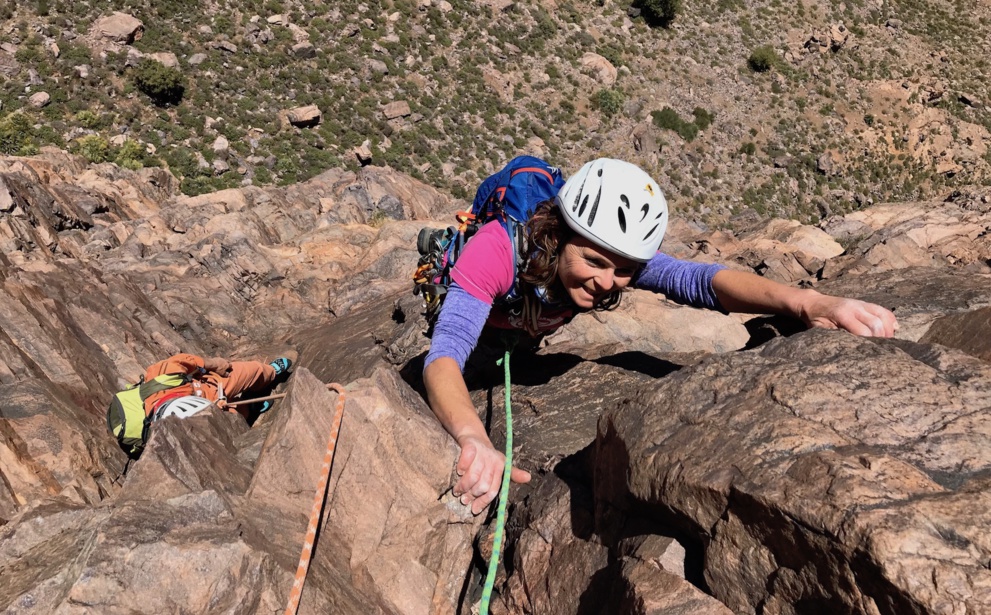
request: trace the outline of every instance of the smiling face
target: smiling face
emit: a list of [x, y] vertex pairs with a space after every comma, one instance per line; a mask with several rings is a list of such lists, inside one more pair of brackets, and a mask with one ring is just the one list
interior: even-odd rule
[[631, 281], [639, 266], [637, 262], [618, 255], [598, 246], [580, 235], [574, 235], [566, 242], [560, 252], [558, 267], [558, 278], [573, 303], [582, 309], [591, 309], [612, 292], [624, 289]]

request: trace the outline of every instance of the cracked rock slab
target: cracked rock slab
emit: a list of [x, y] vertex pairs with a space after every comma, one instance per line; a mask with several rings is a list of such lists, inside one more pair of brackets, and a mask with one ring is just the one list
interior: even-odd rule
[[904, 341], [857, 338], [845, 333], [816, 330], [772, 342], [756, 351], [710, 357], [642, 391], [637, 398], [606, 413], [599, 424], [596, 448], [596, 493], [599, 525], [618, 526], [634, 511], [692, 530], [705, 547], [705, 580], [715, 596], [737, 613], [942, 613], [985, 612], [991, 604], [991, 542], [985, 529], [991, 521], [988, 436], [991, 432], [991, 365], [951, 349]]

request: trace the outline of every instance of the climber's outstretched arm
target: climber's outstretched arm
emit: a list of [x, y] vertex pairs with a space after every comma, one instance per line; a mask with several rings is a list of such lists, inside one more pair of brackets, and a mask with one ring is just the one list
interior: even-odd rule
[[896, 317], [890, 310], [875, 304], [853, 299], [826, 295], [811, 289], [801, 289], [778, 283], [751, 273], [726, 269], [716, 273], [712, 280], [712, 287], [722, 307], [731, 312], [784, 314], [800, 319], [811, 327], [843, 329], [860, 336], [891, 337], [898, 328]]

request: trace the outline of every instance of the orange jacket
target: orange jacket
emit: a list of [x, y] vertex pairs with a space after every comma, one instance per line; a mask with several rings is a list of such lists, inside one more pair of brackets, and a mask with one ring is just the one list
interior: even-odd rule
[[209, 376], [216, 376], [204, 369], [204, 359], [199, 356], [186, 353], [180, 353], [150, 366], [145, 373], [145, 382], [149, 381], [157, 376], [165, 374], [186, 374], [190, 376], [192, 382], [153, 394], [145, 400], [145, 411], [150, 414], [159, 401], [166, 397], [171, 398], [188, 395], [194, 395], [198, 389], [202, 396], [215, 402], [217, 398], [217, 389], [214, 383], [207, 380]]

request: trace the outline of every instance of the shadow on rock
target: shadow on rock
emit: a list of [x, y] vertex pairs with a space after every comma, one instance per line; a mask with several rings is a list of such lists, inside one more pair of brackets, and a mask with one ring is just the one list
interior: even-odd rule
[[760, 316], [752, 318], [746, 322], [745, 326], [750, 336], [743, 350], [749, 350], [762, 345], [778, 337], [789, 337], [808, 329], [803, 323], [797, 319], [776, 315], [771, 316]]
[[681, 369], [683, 365], [637, 351], [629, 351], [603, 357], [595, 360], [596, 363], [617, 367], [627, 371], [637, 372], [652, 378], [663, 378]]

